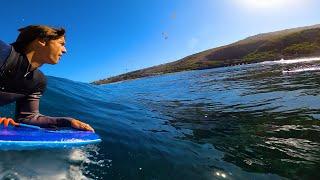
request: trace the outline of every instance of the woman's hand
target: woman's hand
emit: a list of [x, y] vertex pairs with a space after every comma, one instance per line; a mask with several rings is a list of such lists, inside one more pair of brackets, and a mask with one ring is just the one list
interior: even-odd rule
[[71, 121], [71, 125], [73, 128], [87, 131], [91, 131], [94, 132], [94, 129], [88, 124], [87, 124], [75, 119], [74, 119], [72, 120]]
[[0, 116], [0, 124], [2, 124], [3, 122], [4, 126], [4, 127], [8, 127], [9, 123], [10, 124], [14, 126], [19, 126], [19, 123], [17, 123], [11, 118], [7, 118], [5, 117], [1, 118]]

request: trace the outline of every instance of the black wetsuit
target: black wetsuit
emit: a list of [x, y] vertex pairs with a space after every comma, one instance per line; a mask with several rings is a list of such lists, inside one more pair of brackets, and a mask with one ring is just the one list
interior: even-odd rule
[[46, 88], [46, 78], [44, 74], [38, 69], [30, 71], [31, 65], [25, 55], [16, 51], [12, 46], [8, 45], [0, 40], [0, 106], [16, 101], [16, 106], [15, 121], [18, 122], [35, 125], [42, 127], [67, 127], [71, 126], [71, 122], [72, 118], [68, 117], [53, 117], [47, 116], [40, 114], [39, 109], [39, 102], [42, 95]]

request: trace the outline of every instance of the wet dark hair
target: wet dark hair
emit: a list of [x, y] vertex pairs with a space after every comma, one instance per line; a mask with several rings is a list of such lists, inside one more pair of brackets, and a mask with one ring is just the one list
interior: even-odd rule
[[19, 29], [18, 30], [20, 33], [17, 38], [15, 42], [11, 44], [17, 52], [23, 53], [26, 49], [27, 46], [33, 41], [38, 38], [42, 39], [46, 41], [58, 39], [61, 37], [65, 36], [65, 29], [61, 28], [54, 28], [49, 26], [43, 25], [30, 25]]

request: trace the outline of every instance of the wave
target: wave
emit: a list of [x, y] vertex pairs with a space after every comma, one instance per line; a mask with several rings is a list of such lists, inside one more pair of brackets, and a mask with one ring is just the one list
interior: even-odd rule
[[320, 71], [320, 67], [308, 67], [306, 68], [298, 68], [290, 70], [284, 70], [281, 72], [286, 73], [296, 73], [301, 72], [316, 71]]
[[320, 61], [320, 57], [314, 57], [310, 58], [306, 58], [290, 59], [284, 60], [284, 59], [273, 61], [267, 61], [260, 63], [263, 64], [291, 64], [305, 62], [309, 62]]

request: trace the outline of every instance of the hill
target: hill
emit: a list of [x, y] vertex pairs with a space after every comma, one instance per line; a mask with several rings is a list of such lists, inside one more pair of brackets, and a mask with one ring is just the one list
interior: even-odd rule
[[228, 66], [246, 63], [255, 63], [265, 61], [279, 60], [280, 58], [288, 59], [304, 57], [320, 56], [320, 23], [318, 25], [288, 29], [274, 32], [255, 35], [228, 45], [211, 49], [191, 55], [176, 61], [131, 72], [93, 82], [93, 84], [103, 84], [115, 82], [162, 74], [190, 70], [197, 70]]

